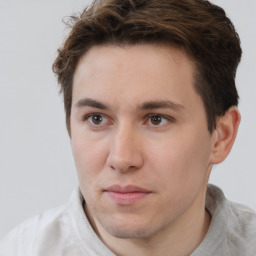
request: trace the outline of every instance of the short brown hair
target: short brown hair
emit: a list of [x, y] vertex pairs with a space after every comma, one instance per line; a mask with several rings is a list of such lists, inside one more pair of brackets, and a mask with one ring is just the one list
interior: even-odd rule
[[72, 86], [74, 74], [79, 58], [92, 47], [96, 45], [113, 44], [119, 45], [152, 44], [165, 44], [183, 49], [196, 65], [195, 80], [194, 86], [197, 93], [201, 96], [205, 106], [209, 131], [212, 132], [216, 126], [216, 118], [223, 115], [230, 107], [238, 105], [238, 95], [235, 84], [236, 70], [241, 58], [242, 51], [240, 45], [240, 40], [231, 21], [226, 15], [224, 10], [206, 0], [94, 0], [90, 6], [83, 11], [79, 17], [72, 17], [71, 31], [65, 42], [58, 51], [58, 55], [53, 65], [53, 70], [57, 76], [63, 94], [66, 114], [66, 125], [70, 133], [70, 119], [72, 100]]

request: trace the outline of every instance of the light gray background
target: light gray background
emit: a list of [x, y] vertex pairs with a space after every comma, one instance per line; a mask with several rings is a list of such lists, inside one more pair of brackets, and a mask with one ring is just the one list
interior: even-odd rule
[[[28, 0], [0, 0], [0, 238], [9, 230], [25, 219], [34, 215], [46, 209], [60, 205], [67, 201], [73, 189], [77, 185], [77, 180], [69, 143], [69, 139], [66, 131], [62, 99], [58, 94], [58, 88], [56, 80], [51, 70], [51, 65], [56, 55], [56, 50], [67, 32], [61, 18], [76, 13], [90, 1], [74, 0], [46, 0], [42, 1]], [[256, 171], [255, 167], [256, 121], [255, 107], [256, 93], [255, 81], [256, 69], [256, 17], [255, 13], [256, 7], [256, 0], [215, 0], [214, 3], [221, 5], [232, 19], [242, 40], [243, 58], [238, 70], [237, 84], [240, 95], [240, 109], [242, 116], [242, 120], [236, 143], [230, 155], [224, 163], [215, 167], [210, 178], [210, 182], [216, 184], [222, 188], [229, 199], [249, 205], [256, 210], [255, 187]]]

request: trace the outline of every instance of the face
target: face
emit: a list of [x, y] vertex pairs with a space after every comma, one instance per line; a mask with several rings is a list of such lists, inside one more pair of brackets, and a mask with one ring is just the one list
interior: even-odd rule
[[80, 59], [74, 76], [71, 115], [71, 144], [78, 175], [81, 190], [86, 202], [86, 212], [97, 227], [116, 237], [129, 238], [147, 237], [172, 227], [179, 220], [196, 213], [197, 209], [204, 207], [204, 196], [210, 170], [212, 147], [212, 137], [207, 128], [206, 116], [202, 100], [195, 91], [193, 85], [194, 81], [193, 77], [194, 69], [193, 64], [190, 60], [182, 51], [165, 46], [139, 45], [122, 47], [110, 45], [93, 47]]

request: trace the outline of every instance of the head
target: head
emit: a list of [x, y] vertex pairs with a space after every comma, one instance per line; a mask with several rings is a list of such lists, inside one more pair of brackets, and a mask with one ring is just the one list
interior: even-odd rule
[[106, 232], [120, 238], [139, 238], [148, 237], [174, 226], [178, 223], [186, 231], [203, 219], [205, 194], [211, 165], [222, 161], [227, 155], [233, 144], [239, 122], [239, 114], [236, 109], [238, 98], [234, 80], [237, 66], [241, 55], [240, 42], [232, 24], [222, 9], [203, 0], [106, 0], [95, 2], [76, 19], [69, 36], [60, 50], [53, 67], [58, 76], [64, 97], [68, 130], [71, 138], [72, 149], [77, 169], [81, 191], [86, 201], [87, 214], [102, 236]]
[[205, 0], [132, 0], [95, 0], [90, 7], [86, 8], [79, 17], [73, 17], [71, 21], [71, 33], [59, 50], [59, 54], [53, 65], [53, 70], [58, 78], [64, 98], [67, 128], [70, 134], [70, 117], [72, 101], [72, 90], [74, 73], [79, 59], [90, 49], [94, 46], [111, 44], [116, 45], [139, 45], [143, 44], [166, 45], [178, 48], [184, 51], [193, 62], [195, 66], [194, 75], [194, 88], [203, 100], [206, 113], [209, 133], [216, 127], [216, 120], [219, 116], [223, 116], [230, 107], [238, 105], [238, 96], [235, 84], [236, 69], [240, 61], [241, 55], [240, 41], [232, 23], [226, 15], [223, 9]]

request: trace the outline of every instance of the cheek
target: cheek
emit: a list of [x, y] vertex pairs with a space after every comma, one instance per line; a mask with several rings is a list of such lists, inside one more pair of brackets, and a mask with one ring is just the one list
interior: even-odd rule
[[98, 189], [100, 182], [103, 168], [104, 170], [105, 160], [104, 147], [92, 142], [88, 140], [82, 140], [78, 138], [77, 140], [73, 139], [71, 143], [73, 156], [75, 162], [78, 179], [81, 191], [88, 205], [89, 204], [99, 199]]
[[156, 179], [162, 181], [166, 189], [177, 190], [179, 186], [185, 186], [189, 187], [197, 184], [203, 181], [208, 168], [210, 152], [210, 142], [207, 137], [198, 135], [193, 132], [194, 136], [175, 136], [175, 138], [170, 138], [164, 142], [149, 146], [148, 156], [151, 156], [150, 160], [151, 164], [156, 171]]
[[80, 137], [73, 137], [71, 143], [72, 151], [76, 167], [79, 180], [79, 182], [84, 183], [90, 184], [91, 181], [95, 180], [95, 176], [97, 176], [103, 168], [105, 164], [106, 156], [105, 148], [102, 143], [96, 143], [93, 141], [88, 140], [90, 139], [80, 139], [83, 138], [89, 138], [86, 136], [82, 136], [84, 137], [78, 136]]

